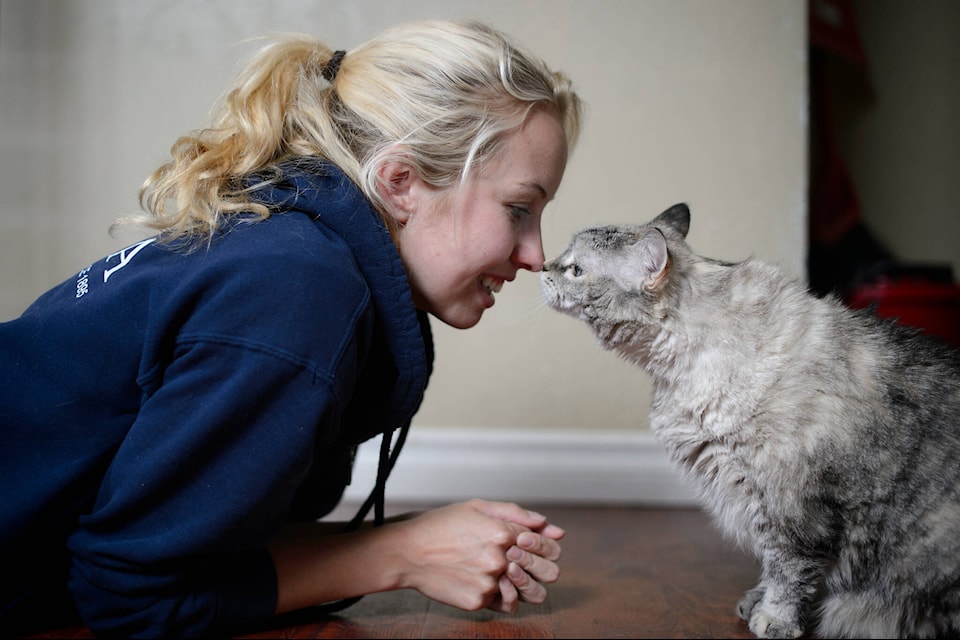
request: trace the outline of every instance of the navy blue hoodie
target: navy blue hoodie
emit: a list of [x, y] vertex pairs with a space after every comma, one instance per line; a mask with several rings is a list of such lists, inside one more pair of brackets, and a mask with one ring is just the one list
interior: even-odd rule
[[0, 325], [0, 559], [3, 577], [0, 624], [51, 609], [65, 585], [85, 623], [98, 633], [125, 636], [195, 636], [239, 630], [271, 618], [277, 595], [276, 574], [266, 547], [286, 521], [320, 518], [335, 506], [348, 482], [354, 445], [397, 428], [406, 429], [421, 401], [432, 366], [432, 347], [427, 316], [415, 310], [402, 262], [383, 223], [352, 183], [336, 168], [315, 163], [309, 170], [288, 167], [282, 182], [259, 193], [279, 211], [269, 218], [238, 217], [208, 244], [189, 252], [150, 238], [94, 263], [39, 298], [20, 318]]

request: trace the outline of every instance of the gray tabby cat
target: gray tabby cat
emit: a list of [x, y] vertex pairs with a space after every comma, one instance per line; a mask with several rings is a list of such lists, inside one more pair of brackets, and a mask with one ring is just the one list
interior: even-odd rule
[[641, 366], [653, 377], [651, 427], [677, 467], [690, 479], [719, 528], [762, 561], [760, 581], [737, 604], [737, 611], [757, 637], [797, 638], [810, 628], [823, 637], [930, 637], [960, 634], [960, 353], [865, 311], [853, 312], [831, 298], [818, 298], [771, 266], [752, 259], [735, 264], [699, 257], [686, 243], [690, 211], [679, 204], [642, 226], [604, 226], [580, 231], [563, 254], [543, 267], [542, 288], [547, 305], [588, 323], [602, 345]]

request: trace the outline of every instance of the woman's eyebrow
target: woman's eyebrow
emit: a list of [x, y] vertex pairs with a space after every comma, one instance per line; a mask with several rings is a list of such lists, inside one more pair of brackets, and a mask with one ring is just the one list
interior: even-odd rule
[[520, 186], [529, 189], [534, 190], [538, 192], [542, 198], [547, 198], [547, 192], [540, 184], [535, 182], [530, 181], [528, 182], [523, 182], [519, 183]]

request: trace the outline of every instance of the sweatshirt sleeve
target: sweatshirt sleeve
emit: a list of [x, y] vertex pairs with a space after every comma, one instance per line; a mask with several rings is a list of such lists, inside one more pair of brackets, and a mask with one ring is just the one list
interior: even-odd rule
[[181, 341], [157, 391], [144, 402], [131, 430], [117, 450], [92, 511], [81, 518], [79, 528], [68, 541], [72, 557], [69, 585], [85, 622], [98, 634], [123, 637], [160, 636], [196, 637], [224, 633], [270, 619], [274, 612], [277, 590], [275, 571], [266, 546], [281, 527], [295, 491], [311, 465], [318, 437], [326, 438], [337, 421], [340, 401], [330, 380], [293, 355], [262, 344], [209, 336]]

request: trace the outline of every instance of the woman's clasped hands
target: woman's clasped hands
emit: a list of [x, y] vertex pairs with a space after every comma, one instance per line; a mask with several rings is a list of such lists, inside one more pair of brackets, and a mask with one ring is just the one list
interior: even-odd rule
[[548, 522], [545, 516], [511, 503], [470, 500], [419, 514], [396, 525], [405, 529], [396, 550], [405, 556], [404, 573], [399, 579], [399, 586], [413, 588], [435, 600], [466, 610], [490, 609], [501, 613], [516, 613], [520, 602], [542, 603], [547, 595], [546, 585], [555, 582], [559, 576], [560, 540], [565, 533], [563, 529]]

